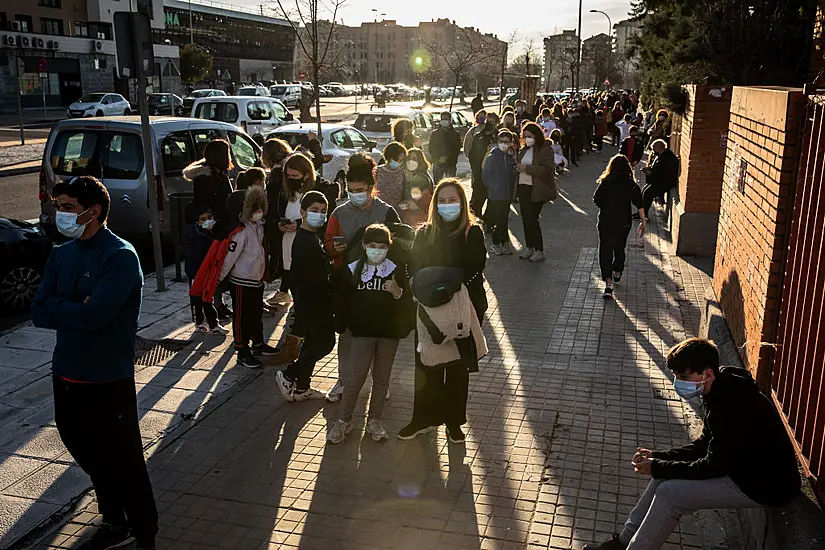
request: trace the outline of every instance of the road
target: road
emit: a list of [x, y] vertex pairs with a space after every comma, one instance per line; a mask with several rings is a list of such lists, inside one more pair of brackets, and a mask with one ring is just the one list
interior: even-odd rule
[[37, 218], [40, 213], [40, 204], [38, 199], [39, 185], [39, 173], [30, 174], [0, 178], [0, 213], [0, 217], [28, 220]]
[[[40, 139], [47, 138], [52, 125], [49, 123], [33, 125], [24, 129], [25, 140]], [[0, 142], [15, 141], [19, 141], [20, 134], [19, 131], [19, 127], [11, 125], [0, 126]]]

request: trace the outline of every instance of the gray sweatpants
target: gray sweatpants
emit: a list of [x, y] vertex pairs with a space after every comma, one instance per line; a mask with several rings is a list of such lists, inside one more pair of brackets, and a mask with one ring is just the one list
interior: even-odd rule
[[345, 369], [340, 370], [343, 377], [344, 391], [339, 412], [339, 419], [347, 421], [351, 420], [360, 392], [372, 365], [372, 372], [373, 382], [368, 417], [376, 419], [382, 418], [395, 355], [399, 344], [399, 339], [356, 337], [350, 336], [349, 345], [351, 352]]
[[728, 476], [702, 480], [687, 480], [681, 479], [659, 480], [652, 479], [627, 519], [620, 537], [621, 542], [628, 544], [627, 550], [659, 550], [667, 540], [683, 514], [702, 509], [753, 508], [761, 506], [745, 495]]
[[338, 379], [341, 384], [344, 384], [344, 373], [348, 371], [351, 359], [351, 350], [352, 334], [347, 330], [339, 335], [338, 344]]

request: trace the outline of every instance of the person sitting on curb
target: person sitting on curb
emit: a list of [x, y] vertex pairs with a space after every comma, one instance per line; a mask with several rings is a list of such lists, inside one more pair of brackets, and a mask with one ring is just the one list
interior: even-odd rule
[[600, 544], [586, 544], [582, 550], [658, 550], [665, 542], [683, 514], [702, 509], [737, 508], [754, 508], [786, 504], [800, 492], [801, 482], [794, 450], [780, 417], [771, 401], [762, 393], [748, 371], [733, 367], [720, 368], [717, 348], [710, 341], [692, 337], [671, 348], [666, 359], [667, 366], [674, 374], [674, 389], [685, 400], [701, 397], [705, 412], [703, 433], [700, 438], [686, 446], [665, 451], [655, 451], [639, 448], [631, 461], [637, 474], [653, 477], [627, 519], [621, 533]]

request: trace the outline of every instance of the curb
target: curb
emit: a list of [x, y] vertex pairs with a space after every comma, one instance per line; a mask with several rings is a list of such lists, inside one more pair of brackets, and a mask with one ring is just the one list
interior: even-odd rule
[[8, 168], [0, 169], [0, 178], [27, 174], [38, 173], [40, 169], [40, 164], [33, 166], [17, 166], [13, 165]]

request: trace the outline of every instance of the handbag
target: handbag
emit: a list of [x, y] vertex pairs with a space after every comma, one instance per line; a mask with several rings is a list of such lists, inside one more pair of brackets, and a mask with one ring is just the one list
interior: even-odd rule
[[456, 267], [436, 266], [419, 269], [413, 280], [413, 294], [417, 301], [424, 306], [433, 308], [441, 306], [449, 302], [454, 294], [460, 290], [464, 279], [464, 270]]

